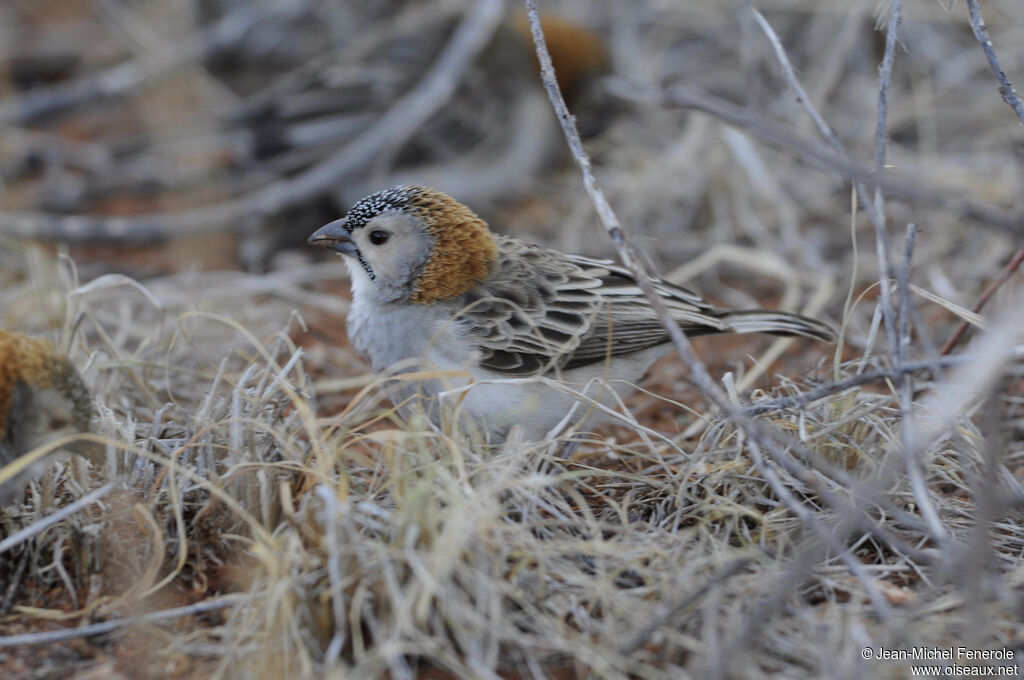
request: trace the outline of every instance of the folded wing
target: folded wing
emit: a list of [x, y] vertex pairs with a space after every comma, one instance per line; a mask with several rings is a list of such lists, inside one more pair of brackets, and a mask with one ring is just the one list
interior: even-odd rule
[[[604, 361], [611, 357], [630, 354], [668, 342], [670, 338], [629, 271], [609, 261], [567, 255], [504, 236], [497, 236], [501, 255], [492, 278], [460, 299], [459, 319], [469, 336], [479, 345], [482, 366], [512, 376], [536, 375], [553, 369], [572, 369]], [[798, 335], [827, 340], [834, 335], [824, 323], [794, 313], [764, 310], [718, 311], [691, 290], [655, 279], [655, 289], [678, 324], [689, 335], [735, 332], [762, 332], [785, 335]]]

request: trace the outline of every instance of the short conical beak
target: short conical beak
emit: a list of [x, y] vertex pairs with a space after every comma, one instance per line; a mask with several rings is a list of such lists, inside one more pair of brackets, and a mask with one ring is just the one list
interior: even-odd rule
[[329, 223], [316, 231], [308, 238], [308, 243], [328, 248], [345, 255], [354, 255], [359, 251], [346, 227], [347, 221], [346, 217]]

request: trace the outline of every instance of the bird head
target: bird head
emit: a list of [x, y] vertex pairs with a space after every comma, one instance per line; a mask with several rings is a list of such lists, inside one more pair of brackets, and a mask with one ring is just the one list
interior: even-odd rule
[[372, 194], [358, 201], [344, 218], [325, 225], [309, 238], [309, 243], [329, 248], [347, 257], [355, 294], [367, 294], [383, 302], [408, 302], [426, 304], [452, 299], [467, 291], [488, 276], [497, 257], [497, 245], [486, 223], [467, 207], [440, 191], [420, 186], [400, 186]]
[[[59, 354], [52, 343], [20, 334], [0, 331], [0, 465], [6, 465], [18, 457], [63, 436], [89, 431], [92, 408], [89, 393], [78, 372], [67, 358]], [[68, 447], [91, 458], [96, 452], [94, 445], [84, 443]]]

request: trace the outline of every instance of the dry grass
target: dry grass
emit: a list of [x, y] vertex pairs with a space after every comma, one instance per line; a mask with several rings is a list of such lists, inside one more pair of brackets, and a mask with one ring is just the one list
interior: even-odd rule
[[[696, 347], [737, 403], [758, 407], [755, 430], [720, 414], [690, 384], [678, 360], [661, 361], [633, 398], [623, 422], [586, 436], [575, 451], [565, 441], [485, 447], [471, 431], [402, 419], [386, 399], [386, 388], [346, 346], [342, 319], [346, 284], [337, 261], [311, 265], [303, 251], [278, 257], [270, 274], [191, 271], [196, 252], [187, 243], [139, 254], [75, 249], [73, 260], [23, 241], [0, 240], [0, 325], [68, 342], [98, 405], [94, 431], [108, 445], [106, 467], [75, 460], [54, 465], [23, 503], [0, 509], [0, 542], [27, 529], [26, 537], [0, 553], [0, 672], [6, 677], [908, 677], [911, 661], [862, 660], [862, 649], [1013, 650], [1011, 661], [944, 661], [961, 666], [1012, 666], [1022, 656], [1024, 372], [1019, 274], [997, 293], [988, 328], [947, 371], [917, 373], [908, 388], [894, 374], [793, 406], [800, 397], [829, 382], [932, 357], [958, 320], [953, 304], [967, 308], [1020, 244], [959, 210], [963, 204], [890, 196], [884, 209], [898, 266], [904, 225], [921, 225], [909, 280], [925, 292], [911, 295], [913, 340], [900, 360], [889, 351], [877, 297], [878, 266], [870, 222], [850, 207], [850, 183], [793, 149], [760, 144], [754, 133], [675, 106], [607, 98], [608, 126], [588, 143], [596, 171], [618, 217], [663, 273], [684, 262], [698, 263], [674, 276], [733, 306], [804, 306], [843, 325], [844, 341], [837, 353], [808, 344], [789, 345], [778, 361], [763, 352], [769, 341], [704, 339]], [[904, 5], [903, 52], [897, 54], [890, 96], [887, 178], [997, 209], [1014, 209], [1021, 193], [1020, 124], [1001, 99], [962, 8], [915, 1]], [[557, 4], [565, 16], [593, 25], [606, 38], [615, 77], [659, 91], [681, 83], [750, 107], [756, 126], [775, 121], [817, 144], [813, 127], [787, 89], [764, 35], [744, 10], [698, 2]], [[887, 14], [876, 31], [876, 3], [766, 2], [757, 4], [780, 37], [813, 103], [854, 158], [872, 165], [878, 72]], [[499, 229], [566, 249], [606, 255], [592, 209], [568, 164], [549, 169], [511, 199], [482, 208]], [[194, 67], [176, 71], [165, 88], [147, 88], [108, 111], [170, 137], [186, 111], [189, 125], [215, 132], [206, 118], [226, 96], [210, 73]], [[72, 21], [69, 40], [115, 32], [129, 55], [153, 25], [176, 26], [159, 3], [109, 4], [104, 18]], [[0, 133], [0, 165], [17, 157], [11, 146], [42, 137], [87, 145], [123, 142], [94, 112], [29, 129], [11, 125]], [[1024, 14], [1015, 0], [985, 3], [989, 28], [1011, 79], [1024, 80], [1024, 68], [1012, 46], [1024, 44]], [[38, 209], [37, 199], [53, 188], [23, 177], [0, 194], [4, 208]], [[164, 160], [180, 172], [151, 206], [191, 204], [196, 190], [179, 159]], [[49, 526], [38, 524], [57, 510], [102, 488], [102, 495]], [[239, 188], [217, 174], [202, 190], [230, 195]], [[315, 215], [288, 216], [289, 229], [310, 233]], [[923, 488], [908, 473], [908, 459], [920, 461]], [[111, 27], [110, 7], [120, 8], [126, 23]]]

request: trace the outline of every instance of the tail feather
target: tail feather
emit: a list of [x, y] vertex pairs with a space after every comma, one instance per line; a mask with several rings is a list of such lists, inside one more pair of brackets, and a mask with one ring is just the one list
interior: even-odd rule
[[832, 328], [821, 321], [792, 312], [763, 310], [746, 310], [744, 311], [732, 311], [722, 314], [720, 318], [728, 327], [730, 331], [740, 333], [765, 333], [788, 336], [801, 336], [829, 342], [834, 341], [836, 336]]

